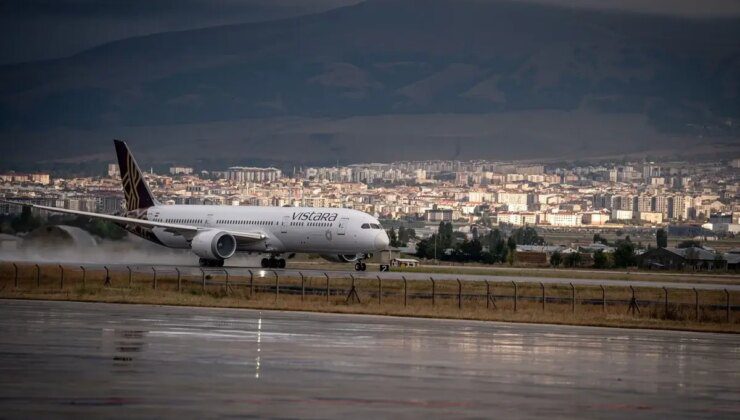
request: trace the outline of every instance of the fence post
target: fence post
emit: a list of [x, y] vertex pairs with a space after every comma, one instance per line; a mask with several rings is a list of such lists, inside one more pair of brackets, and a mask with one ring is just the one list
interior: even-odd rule
[[724, 289], [724, 290], [726, 297], [726, 319], [728, 323], [731, 321], [731, 312], [730, 299], [730, 295], [727, 289]]
[[130, 288], [132, 285], [132, 271], [130, 267], [131, 266], [126, 266], [127, 270], [128, 270], [128, 274], [129, 286]]
[[380, 275], [377, 276], [378, 282], [378, 304], [381, 305], [382, 305], [382, 280], [380, 276]]
[[498, 309], [497, 308], [495, 301], [495, 297], [491, 294], [490, 284], [488, 280], [485, 280], [486, 286], [486, 296], [487, 294], [486, 301], [486, 308], [489, 309], [492, 302], [494, 309]]
[[326, 278], [326, 301], [328, 304], [329, 300], [330, 287], [329, 284], [330, 279], [329, 277], [325, 272], [324, 275]]
[[542, 309], [544, 313], [546, 305], [546, 301], [545, 288], [544, 283], [540, 282], [542, 297]]
[[458, 309], [461, 310], [462, 306], [462, 284], [460, 280], [458, 279], [456, 279], [458, 284]]
[[82, 271], [82, 282], [83, 288], [85, 287], [86, 283], [86, 270], [84, 266], [80, 266], [80, 267]]
[[304, 301], [305, 297], [305, 278], [301, 271], [299, 274], [301, 278], [301, 301]]
[[206, 282], [206, 278], [205, 271], [201, 267], [200, 270], [202, 274], [202, 291], [205, 292]]
[[64, 287], [64, 269], [62, 265], [60, 264], [59, 263], [60, 273], [60, 289], [63, 289]]
[[106, 266], [104, 266], [104, 268], [106, 272], [106, 274], [104, 282], [104, 286], [110, 286], [111, 284], [110, 279], [109, 268]]
[[665, 287], [663, 287], [664, 293], [664, 316], [667, 320], [668, 317], [669, 307], [669, 300], [668, 289]]
[[181, 274], [179, 268], [176, 267], [175, 269], [177, 274], [178, 290], [178, 292], [181, 292], [182, 288], [181, 287]]
[[153, 289], [156, 290], [157, 288], [157, 276], [156, 269], [153, 265], [152, 267], [153, 275]]
[[631, 312], [633, 316], [634, 315], [636, 311], [639, 315], [640, 311], [640, 310], [638, 302], [636, 298], [634, 287], [631, 284], [629, 287], [631, 291], [631, 298], [630, 303], [628, 308], [628, 312]]
[[248, 270], [248, 271], [250, 275], [250, 283], [249, 281], [250, 289], [250, 298], [252, 298], [254, 294], [254, 287], [253, 278], [253, 274], [252, 270]]
[[229, 271], [225, 268], [222, 268], [222, 270], [225, 274], [226, 278], [225, 281], [225, 287], [227, 295], [229, 295], [231, 291], [230, 284], [230, 275]]
[[407, 281], [405, 277], [406, 276], [402, 276], [403, 281], [404, 285], [404, 307], [407, 307]]
[[273, 270], [273, 273], [275, 277], [275, 302], [277, 302], [279, 297], [279, 277], [276, 271]]
[[571, 294], [572, 313], [575, 314], [575, 303], [576, 299], [575, 294], [575, 286], [572, 284], [574, 283], [570, 283], [572, 293]]
[[40, 288], [40, 268], [39, 264], [35, 264], [36, 272], [36, 278], [37, 288]]
[[600, 285], [600, 286], [602, 293], [602, 312], [605, 312], [606, 308], [606, 302], [605, 289], [603, 285]]
[[696, 321], [699, 321], [700, 316], [699, 311], [699, 296], [698, 292], [696, 288], [693, 288], [693, 289], [695, 296], [695, 317]]
[[17, 288], [18, 288], [18, 267], [16, 263], [13, 263], [14, 271], [14, 287]]
[[517, 283], [514, 281], [512, 281], [513, 287], [514, 287], [513, 304], [513, 309], [515, 313], [517, 310], [517, 304], [518, 296]]
[[432, 294], [431, 292], [432, 300], [432, 305], [435, 306], [436, 300], [436, 288], [435, 281], [431, 276], [430, 279], [432, 287]]

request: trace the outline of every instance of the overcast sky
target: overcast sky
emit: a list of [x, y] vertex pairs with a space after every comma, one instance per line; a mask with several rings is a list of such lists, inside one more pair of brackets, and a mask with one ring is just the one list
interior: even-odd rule
[[[114, 0], [0, 0], [0, 64], [64, 57], [103, 43], [134, 36], [162, 32], [244, 22], [267, 20], [316, 12], [344, 5], [357, 3], [363, 0]], [[589, 8], [701, 18], [724, 16], [740, 17], [740, 0], [514, 0], [581, 8]]]

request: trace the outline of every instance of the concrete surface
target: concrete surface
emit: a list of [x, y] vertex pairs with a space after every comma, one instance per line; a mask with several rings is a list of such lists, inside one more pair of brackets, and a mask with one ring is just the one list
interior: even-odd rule
[[734, 335], [396, 318], [369, 316], [63, 302], [0, 300], [0, 418], [60, 416], [213, 418], [235, 416], [324, 418], [373, 417], [413, 418], [424, 416], [518, 418], [570, 418], [578, 416], [606, 418], [704, 417], [738, 417], [740, 413], [740, 337]]

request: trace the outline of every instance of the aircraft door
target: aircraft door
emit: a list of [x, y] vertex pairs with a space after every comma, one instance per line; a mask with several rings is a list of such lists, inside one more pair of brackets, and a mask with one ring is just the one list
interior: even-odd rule
[[286, 233], [288, 232], [288, 228], [291, 218], [291, 216], [286, 216], [283, 216], [281, 229], [281, 233]]
[[346, 234], [346, 229], [347, 225], [349, 222], [349, 218], [341, 218], [339, 221], [337, 228], [337, 235], [341, 235], [342, 236]]

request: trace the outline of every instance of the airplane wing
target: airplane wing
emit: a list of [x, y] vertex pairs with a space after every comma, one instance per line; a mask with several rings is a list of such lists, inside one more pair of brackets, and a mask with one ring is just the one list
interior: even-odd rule
[[[0, 200], [1, 203], [35, 208], [40, 210], [70, 214], [106, 220], [113, 222], [154, 228], [155, 227], [164, 228], [166, 231], [192, 238], [196, 234], [200, 231], [204, 231], [214, 229], [210, 228], [188, 225], [159, 222], [122, 216], [111, 215], [75, 210], [18, 202], [4, 200]], [[238, 240], [246, 242], [252, 242], [262, 240], [267, 237], [262, 233], [242, 232], [218, 229], [234, 236]]]

